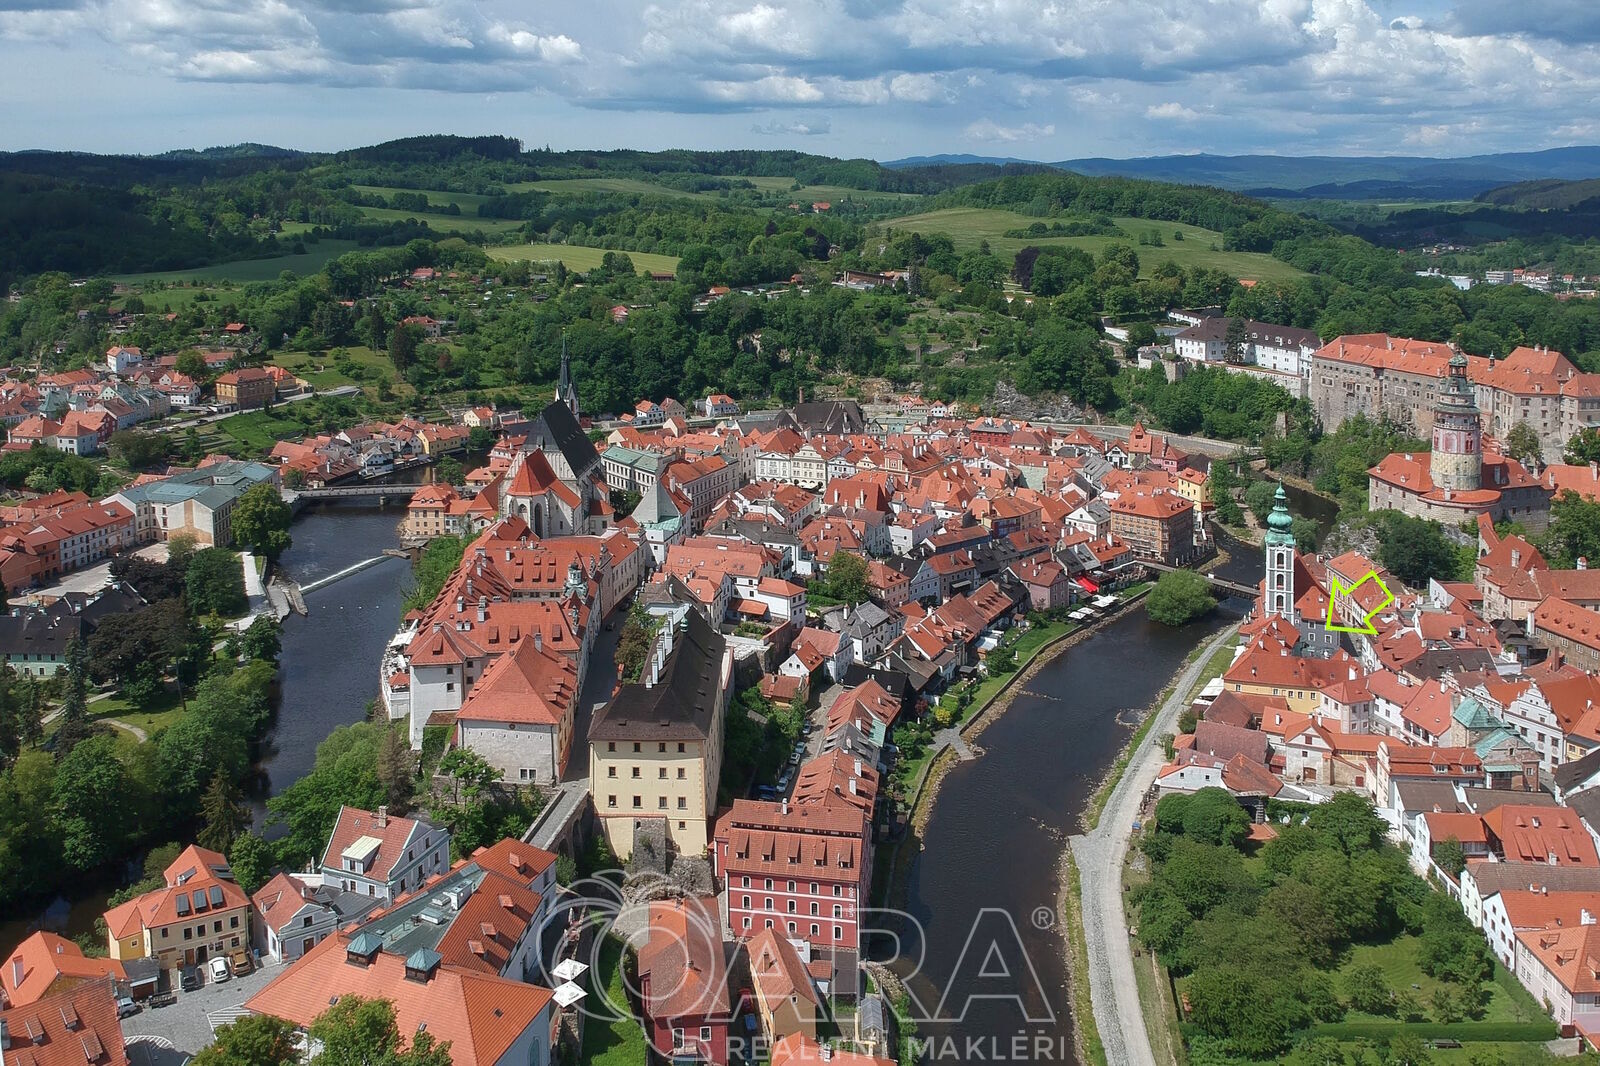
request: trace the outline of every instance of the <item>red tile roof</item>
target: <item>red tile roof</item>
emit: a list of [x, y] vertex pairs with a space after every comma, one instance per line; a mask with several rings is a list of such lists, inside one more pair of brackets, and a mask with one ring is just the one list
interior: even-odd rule
[[110, 977], [102, 977], [28, 1004], [0, 1012], [0, 1025], [5, 1029], [7, 1044], [2, 1053], [6, 1066], [127, 1066], [128, 1061]]

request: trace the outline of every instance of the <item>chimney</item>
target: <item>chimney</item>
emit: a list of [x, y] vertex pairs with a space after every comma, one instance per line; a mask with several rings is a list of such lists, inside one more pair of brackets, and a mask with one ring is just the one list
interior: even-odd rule
[[782, 800], [781, 813], [785, 816], [787, 816], [789, 812], [789, 802], [787, 796]]
[[477, 605], [477, 619], [480, 624], [486, 622], [486, 612], [487, 598], [480, 596]]
[[14, 989], [19, 987], [23, 982], [25, 974], [25, 967], [23, 958], [19, 955], [11, 960], [13, 973], [12, 984]]
[[1595, 915], [1586, 908], [1580, 910], [1580, 925], [1595, 925], [1597, 922]]
[[1513, 568], [1518, 568], [1520, 565], [1521, 554], [1519, 549], [1513, 548], [1511, 552], [1511, 560]]
[[387, 825], [387, 805], [379, 805], [377, 809], [375, 824], [377, 828], [385, 828]]
[[533, 635], [534, 646], [536, 650], [542, 652], [542, 630], [535, 629]]
[[1580, 556], [1576, 561], [1576, 568], [1581, 571], [1586, 570], [1588, 565], [1587, 557]]

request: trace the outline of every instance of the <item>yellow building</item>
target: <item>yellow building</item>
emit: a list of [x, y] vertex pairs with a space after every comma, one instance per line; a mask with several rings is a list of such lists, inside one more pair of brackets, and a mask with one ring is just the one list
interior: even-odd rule
[[597, 713], [589, 730], [591, 795], [611, 849], [624, 860], [632, 854], [636, 831], [660, 825], [669, 844], [683, 855], [703, 855], [707, 849], [722, 759], [723, 721], [731, 690], [732, 656], [720, 634], [692, 607], [680, 623], [663, 625], [639, 683], [624, 684], [609, 704]]
[[1179, 495], [1191, 501], [1195, 507], [1204, 512], [1213, 510], [1213, 499], [1209, 476], [1197, 470], [1185, 467], [1173, 474], [1173, 489]]
[[156, 958], [164, 969], [194, 964], [250, 946], [251, 901], [233, 878], [225, 856], [191, 844], [164, 872], [165, 886], [132, 899], [105, 912], [110, 957], [118, 961], [148, 957]]

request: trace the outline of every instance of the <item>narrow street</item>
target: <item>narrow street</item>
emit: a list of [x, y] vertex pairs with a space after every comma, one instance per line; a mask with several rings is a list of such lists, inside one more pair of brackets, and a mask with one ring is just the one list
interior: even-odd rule
[[1124, 1066], [1157, 1066], [1144, 1020], [1134, 969], [1129, 924], [1123, 903], [1122, 870], [1143, 797], [1153, 783], [1165, 755], [1159, 737], [1174, 730], [1177, 717], [1188, 704], [1188, 696], [1214, 653], [1238, 635], [1230, 626], [1206, 643], [1193, 661], [1180, 672], [1165, 703], [1156, 711], [1156, 720], [1139, 745], [1106, 806], [1096, 831], [1069, 838], [1080, 875], [1083, 922], [1089, 961], [1089, 978], [1094, 1017], [1109, 1061]]

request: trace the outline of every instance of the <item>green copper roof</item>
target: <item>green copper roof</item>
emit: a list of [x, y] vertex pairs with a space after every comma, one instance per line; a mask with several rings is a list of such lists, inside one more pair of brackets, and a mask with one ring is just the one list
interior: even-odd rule
[[1267, 519], [1268, 531], [1265, 538], [1266, 544], [1270, 546], [1293, 545], [1292, 524], [1293, 520], [1287, 508], [1287, 500], [1282, 483], [1280, 481], [1276, 494], [1273, 508]]

